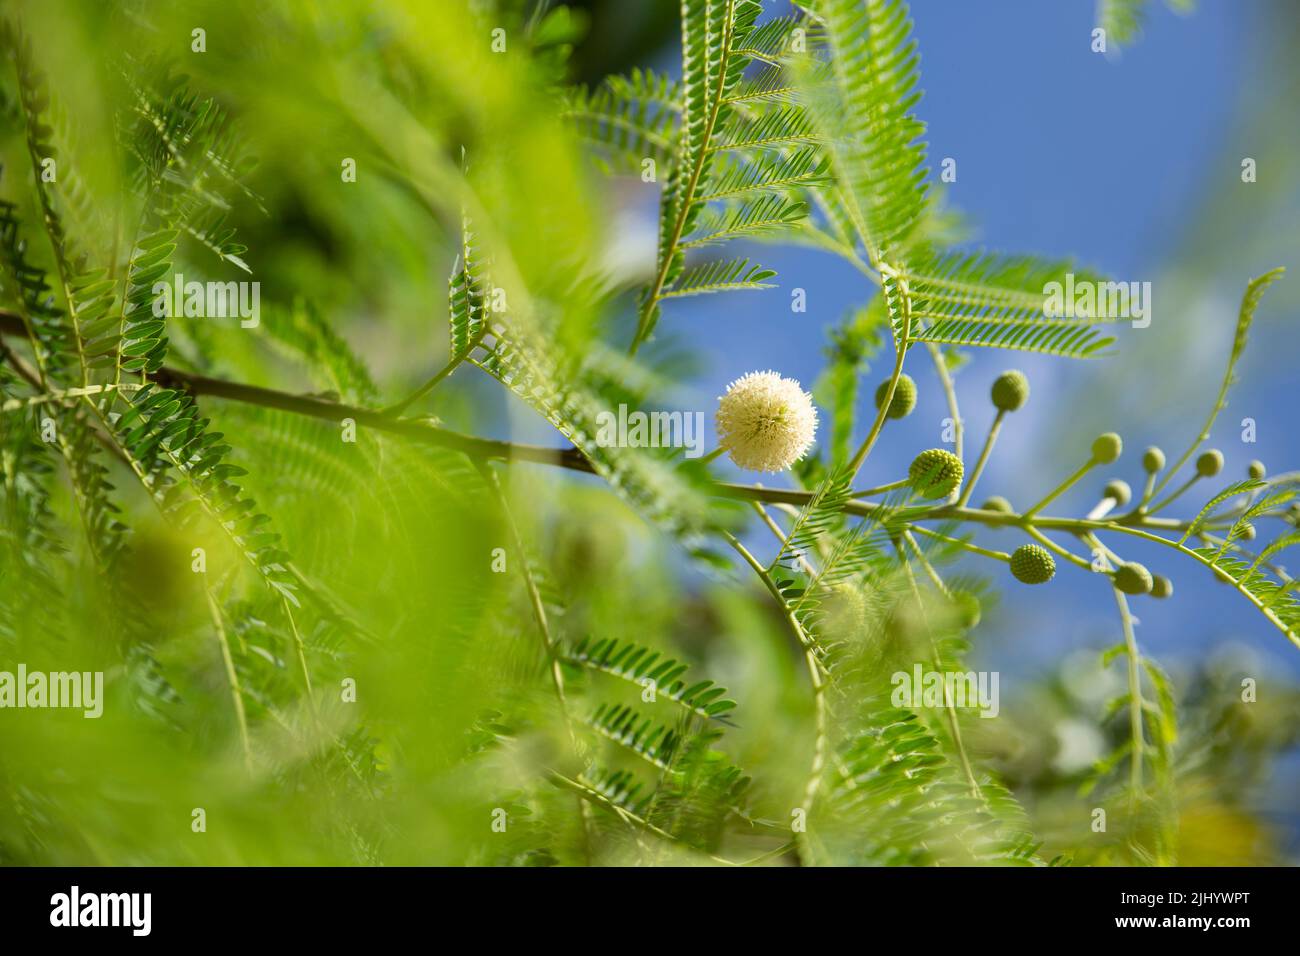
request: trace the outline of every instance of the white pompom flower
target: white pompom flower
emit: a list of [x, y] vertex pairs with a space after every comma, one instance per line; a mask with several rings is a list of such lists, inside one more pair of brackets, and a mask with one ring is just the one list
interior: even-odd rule
[[721, 445], [739, 468], [762, 472], [777, 472], [785, 470], [807, 453], [813, 442], [817, 424], [817, 414], [811, 395], [803, 390], [799, 382], [772, 371], [750, 373], [733, 382], [719, 401], [716, 423]]

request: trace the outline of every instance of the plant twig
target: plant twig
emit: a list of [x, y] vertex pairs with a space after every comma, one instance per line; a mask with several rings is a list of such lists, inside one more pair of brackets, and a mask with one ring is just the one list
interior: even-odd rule
[[[977, 798], [982, 798], [982, 792], [964, 746], [954, 702], [945, 683], [944, 701], [951, 735], [972, 795]], [[916, 603], [936, 667], [940, 666], [939, 653], [914, 573], [904, 551], [899, 546], [898, 556], [907, 578]], [[937, 582], [937, 574], [921, 552], [914, 539], [910, 534], [905, 533], [905, 537], [919, 559]], [[939, 585], [941, 592], [947, 592], [940, 581]]]
[[804, 791], [802, 808], [806, 819], [810, 817], [818, 793], [827, 756], [829, 727], [822, 666], [816, 655], [815, 643], [792, 612], [768, 572], [733, 534], [723, 531], [726, 540], [756, 574], [777, 603], [803, 650], [813, 692], [815, 732], [814, 753]]
[[1006, 414], [1005, 409], [998, 409], [976, 463], [957, 502], [960, 505], [965, 505], [971, 498], [975, 485], [982, 473], [990, 456]]
[[1145, 743], [1142, 721], [1142, 705], [1140, 675], [1140, 660], [1134, 633], [1132, 617], [1125, 595], [1117, 588], [1112, 587], [1120, 614], [1128, 660], [1127, 677], [1129, 689], [1129, 718], [1131, 741], [1131, 757], [1130, 770], [1131, 804], [1137, 800], [1143, 789], [1143, 759]]

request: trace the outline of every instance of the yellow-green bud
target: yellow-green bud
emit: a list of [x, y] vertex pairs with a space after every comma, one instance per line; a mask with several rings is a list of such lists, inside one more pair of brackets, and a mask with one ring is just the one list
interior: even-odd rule
[[1165, 465], [1166, 460], [1165, 455], [1159, 447], [1154, 446], [1150, 446], [1144, 451], [1142, 462], [1144, 470], [1149, 473], [1154, 473], [1160, 471]]
[[991, 391], [992, 402], [997, 409], [1006, 412], [1015, 412], [1025, 405], [1029, 396], [1029, 384], [1026, 376], [1018, 370], [1010, 370], [1005, 372], [994, 381]]
[[[917, 399], [917, 388], [913, 379], [905, 374], [901, 374], [898, 379], [887, 415], [890, 419], [900, 419], [911, 413], [915, 407]], [[878, 410], [883, 403], [890, 383], [886, 380], [879, 385], [875, 394], [875, 405]]]
[[1151, 596], [1157, 598], [1167, 598], [1173, 595], [1173, 585], [1170, 579], [1162, 575], [1154, 575], [1151, 590]]
[[1249, 522], [1243, 522], [1238, 532], [1238, 536], [1243, 539], [1249, 541], [1253, 541], [1256, 537], [1256, 529], [1254, 525]]
[[1248, 466], [1248, 477], [1254, 480], [1262, 480], [1266, 475], [1266, 467], [1260, 460], [1252, 460]]
[[1224, 460], [1223, 454], [1218, 449], [1212, 449], [1201, 454], [1196, 460], [1196, 470], [1201, 477], [1213, 477], [1219, 474], [1223, 468]]
[[1108, 483], [1105, 487], [1103, 493], [1104, 497], [1110, 498], [1114, 500], [1118, 506], [1125, 506], [1131, 498], [1131, 488], [1125, 481], [1117, 479]]
[[1010, 569], [1016, 579], [1027, 584], [1039, 584], [1048, 582], [1053, 578], [1056, 568], [1055, 561], [1051, 553], [1038, 545], [1026, 544], [1016, 549], [1010, 560]]
[[1120, 457], [1122, 450], [1122, 439], [1117, 433], [1107, 432], [1095, 439], [1092, 445], [1092, 457], [1094, 462], [1101, 464], [1111, 464]]
[[1012, 505], [1005, 497], [999, 496], [992, 496], [982, 504], [981, 510], [991, 511], [1009, 514], [1013, 514], [1014, 510]]
[[947, 497], [959, 486], [963, 476], [963, 466], [961, 460], [945, 449], [934, 448], [922, 452], [914, 459], [909, 468], [909, 481], [918, 494], [925, 498], [938, 498]]
[[1153, 586], [1153, 577], [1146, 567], [1139, 563], [1133, 562], [1126, 562], [1116, 569], [1113, 576], [1115, 587], [1122, 592], [1129, 595], [1141, 595], [1149, 593]]

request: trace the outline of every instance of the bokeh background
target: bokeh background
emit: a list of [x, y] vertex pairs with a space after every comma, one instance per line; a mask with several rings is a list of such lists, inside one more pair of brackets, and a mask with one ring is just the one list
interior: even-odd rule
[[[230, 864], [521, 862], [485, 833], [484, 820], [509, 781], [541, 812], [560, 802], [531, 792], [561, 730], [532, 643], [530, 612], [516, 578], [491, 573], [483, 553], [506, 538], [464, 460], [365, 432], [342, 452], [332, 426], [232, 403], [203, 402], [250, 472], [242, 478], [299, 562], [365, 624], [365, 641], [319, 614], [305, 624], [308, 661], [321, 689], [352, 675], [364, 689], [355, 708], [330, 708], [324, 744], [285, 665], [292, 651], [279, 607], [237, 575], [223, 598], [254, 730], [257, 774], [245, 775], [206, 602], [187, 569], [192, 542], [163, 529], [128, 475], [115, 473], [140, 560], [131, 568], [157, 619], [152, 652], [180, 693], [157, 715], [118, 706], [91, 729], [76, 715], [28, 712], [0, 723], [0, 862]], [[1084, 514], [1111, 476], [1140, 486], [1140, 449], [1154, 443], [1176, 457], [1200, 427], [1218, 386], [1246, 279], [1283, 264], [1292, 272], [1265, 296], [1236, 387], [1212, 437], [1235, 480], [1256, 457], [1276, 473], [1300, 467], [1295, 371], [1300, 334], [1300, 130], [1294, 120], [1300, 96], [1300, 7], [1290, 0], [1203, 0], [1186, 16], [1153, 1], [1140, 39], [1103, 57], [1090, 50], [1094, 0], [913, 0], [932, 168], [953, 157], [958, 178], [943, 191], [976, 246], [1076, 259], [1117, 279], [1152, 282], [1155, 314], [1147, 330], [1120, 327], [1116, 355], [1086, 364], [975, 350], [955, 376], [972, 457], [992, 419], [987, 387], [1004, 368], [1021, 367], [1033, 383], [1030, 404], [1008, 421], [979, 491], [1028, 505], [1074, 469], [1097, 432], [1120, 431], [1127, 453], [1051, 506], [1062, 513]], [[171, 364], [291, 391], [328, 391], [373, 407], [406, 394], [446, 360], [446, 281], [457, 251], [462, 200], [477, 200], [529, 279], [543, 285], [557, 254], [600, 251], [631, 290], [652, 268], [659, 185], [597, 176], [546, 112], [550, 96], [518, 57], [493, 58], [464, 3], [187, 0], [180, 4], [14, 1], [67, 113], [78, 162], [101, 212], [114, 212], [113, 94], [99, 79], [130, 57], [160, 53], [235, 115], [257, 162], [229, 214], [263, 294], [263, 327], [252, 336], [232, 323], [172, 323]], [[760, 810], [785, 819], [808, 765], [810, 702], [796, 647], [768, 599], [747, 576], [710, 571], [588, 476], [512, 464], [508, 481], [524, 537], [568, 601], [555, 626], [567, 642], [589, 633], [663, 647], [729, 688], [741, 705], [727, 752], [756, 775]], [[1180, 794], [1184, 863], [1293, 863], [1300, 859], [1300, 653], [1235, 593], [1197, 568], [1124, 541], [1121, 553], [1173, 578], [1173, 601], [1135, 600], [1141, 648], [1167, 668], [1180, 692], [1185, 746], [1206, 751]], [[1091, 841], [1079, 779], [1111, 745], [1096, 724], [1119, 679], [1097, 665], [1120, 631], [1107, 584], [1066, 566], [1048, 588], [1026, 588], [983, 561], [955, 569], [990, 577], [994, 596], [972, 636], [971, 667], [1001, 672], [1002, 719], [970, 722], [970, 747], [1024, 802], [1051, 855]], [[668, 301], [655, 339], [639, 356], [663, 374], [655, 405], [710, 413], [728, 382], [768, 367], [813, 386], [830, 330], [875, 291], [858, 273], [819, 251], [765, 245], [742, 250], [779, 271], [775, 290]], [[636, 66], [678, 72], [678, 5], [664, 0], [582, 0], [590, 20], [572, 52], [571, 79], [592, 84]], [[137, 690], [105, 641], [92, 569], [71, 533], [60, 643], [26, 633], [26, 659], [104, 664], [115, 700]], [[556, 432], [485, 374], [461, 369], [418, 408], [465, 432], [559, 446]], [[918, 450], [939, 445], [947, 409], [926, 354], [908, 360], [922, 395], [915, 413], [887, 427], [862, 477], [871, 483], [897, 480]], [[490, 705], [523, 709], [537, 722], [536, 748], [505, 769], [464, 763], [463, 743]], [[16, 124], [0, 124], [3, 193], [35, 227], [28, 154]], [[184, 246], [178, 266], [203, 279], [246, 279], [236, 267]], [[579, 315], [619, 349], [634, 325], [633, 292], [613, 317]], [[202, 804], [218, 822], [202, 841], [189, 837], [189, 809]], [[1242, 675], [1259, 679], [1259, 704], [1233, 706]], [[1019, 545], [1009, 532], [980, 532], [980, 542], [1004, 551]], [[869, 420], [877, 367], [863, 381], [859, 424]], [[358, 182], [341, 185], [338, 161], [359, 159]], [[190, 55], [192, 27], [208, 30], [207, 52]], [[1257, 422], [1257, 443], [1239, 440], [1243, 417]], [[1242, 158], [1257, 161], [1257, 182], [1241, 183]], [[791, 312], [791, 289], [806, 290], [807, 312]], [[76, 530], [66, 488], [55, 509]], [[759, 528], [749, 542], [770, 556], [773, 544]], [[767, 16], [788, 12], [785, 0], [766, 0]], [[718, 474], [752, 481], [719, 460]]]

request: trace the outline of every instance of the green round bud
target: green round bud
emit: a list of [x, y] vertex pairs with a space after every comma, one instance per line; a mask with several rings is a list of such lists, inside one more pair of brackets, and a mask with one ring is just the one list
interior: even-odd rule
[[1262, 480], [1266, 475], [1266, 467], [1260, 460], [1252, 460], [1248, 466], [1248, 477], [1254, 480]]
[[982, 504], [981, 510], [991, 511], [1008, 514], [1014, 514], [1014, 509], [1010, 502], [1004, 497], [1000, 496], [992, 496]]
[[1162, 575], [1155, 575], [1152, 580], [1152, 585], [1150, 593], [1152, 597], [1163, 599], [1172, 596], [1173, 592], [1173, 585], [1170, 579]]
[[1145, 471], [1149, 473], [1154, 473], [1159, 471], [1165, 466], [1166, 460], [1165, 455], [1159, 447], [1153, 446], [1149, 446], [1144, 452], [1142, 460], [1142, 464]]
[[[903, 373], [898, 378], [886, 417], [893, 419], [900, 419], [908, 415], [914, 410], [917, 399], [917, 388], [913, 378]], [[875, 394], [875, 404], [878, 411], [883, 403], [890, 383], [886, 380], [879, 385]]]
[[951, 596], [954, 616], [956, 620], [965, 631], [975, 628], [981, 621], [981, 604], [975, 595], [969, 592], [957, 590], [952, 592]]
[[997, 409], [1006, 412], [1015, 412], [1024, 406], [1028, 399], [1030, 390], [1027, 378], [1023, 373], [1017, 370], [1010, 370], [1005, 372], [994, 381], [991, 391], [992, 402]]
[[1129, 595], [1142, 595], [1151, 592], [1153, 585], [1153, 579], [1151, 573], [1144, 565], [1134, 562], [1126, 562], [1116, 569], [1113, 575], [1115, 587], [1122, 592]]
[[947, 450], [934, 448], [922, 452], [914, 459], [909, 468], [909, 482], [923, 498], [938, 498], [947, 497], [959, 486], [963, 476], [963, 466], [961, 460]]
[[1011, 572], [1016, 579], [1027, 584], [1039, 584], [1049, 582], [1053, 577], [1056, 570], [1055, 560], [1049, 551], [1035, 544], [1027, 544], [1019, 547], [1011, 556], [1010, 565]]
[[1092, 457], [1094, 462], [1101, 464], [1111, 464], [1119, 458], [1122, 451], [1122, 439], [1117, 433], [1109, 432], [1099, 436], [1092, 444]]
[[1201, 454], [1196, 460], [1196, 470], [1201, 477], [1214, 477], [1220, 473], [1224, 464], [1223, 454], [1218, 449], [1212, 449]]
[[1105, 487], [1103, 492], [1103, 496], [1114, 500], [1117, 506], [1123, 506], [1127, 504], [1131, 498], [1132, 493], [1129, 485], [1123, 480], [1116, 479], [1108, 483]]
[[1239, 537], [1248, 541], [1253, 541], [1256, 537], [1257, 532], [1255, 526], [1249, 522], [1243, 522], [1239, 532]]

